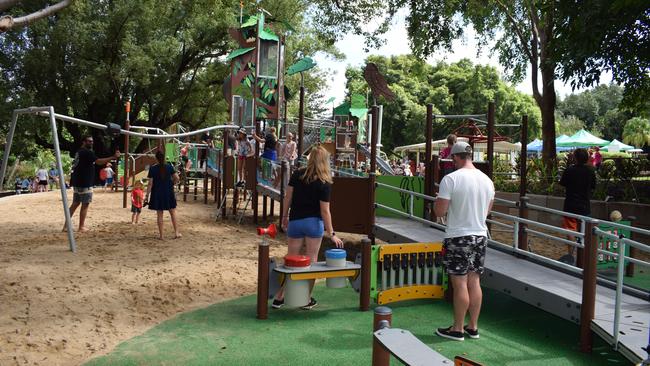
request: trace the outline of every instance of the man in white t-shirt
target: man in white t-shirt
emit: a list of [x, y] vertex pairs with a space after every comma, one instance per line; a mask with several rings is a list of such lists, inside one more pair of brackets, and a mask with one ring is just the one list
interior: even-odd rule
[[[434, 208], [437, 217], [447, 216], [447, 225], [443, 248], [443, 261], [453, 287], [454, 323], [450, 328], [437, 328], [436, 335], [462, 342], [465, 332], [471, 338], [475, 339], [479, 338], [478, 328], [477, 324], [482, 301], [482, 293], [480, 285], [480, 276], [483, 272], [487, 241], [487, 231], [486, 218], [492, 207], [495, 193], [493, 183], [489, 177], [475, 167], [472, 162], [472, 148], [465, 142], [456, 142], [451, 148], [451, 155], [456, 171], [445, 176], [441, 182]], [[469, 309], [470, 319], [468, 325], [464, 327], [464, 320]]]

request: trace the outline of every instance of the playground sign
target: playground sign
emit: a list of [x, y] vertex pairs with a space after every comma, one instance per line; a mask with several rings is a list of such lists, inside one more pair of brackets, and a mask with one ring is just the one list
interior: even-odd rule
[[[617, 267], [617, 260], [615, 256], [603, 253], [598, 253], [597, 260], [597, 269], [608, 269]], [[612, 240], [604, 237], [599, 237], [598, 242], [598, 248], [613, 253], [618, 253], [618, 242]], [[605, 224], [601, 224], [597, 227], [601, 230], [618, 236], [622, 235], [626, 238], [630, 238], [630, 230]], [[619, 221], [618, 223], [622, 225], [630, 225], [631, 221]], [[625, 248], [625, 256], [629, 256], [629, 246]]]

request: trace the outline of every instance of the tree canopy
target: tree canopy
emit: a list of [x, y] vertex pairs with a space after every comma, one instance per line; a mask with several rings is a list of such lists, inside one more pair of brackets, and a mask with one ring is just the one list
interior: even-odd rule
[[[109, 1], [90, 0], [73, 2], [68, 8], [46, 19], [0, 35], [0, 96], [4, 102], [0, 107], [0, 132], [6, 132], [11, 109], [34, 105], [52, 105], [61, 113], [101, 123], [110, 122], [122, 123], [125, 119], [124, 104], [127, 98], [132, 98], [132, 124], [165, 128], [177, 122], [191, 128], [228, 122], [227, 105], [220, 88], [230, 69], [225, 57], [235, 46], [228, 33], [228, 28], [237, 24], [239, 19], [240, 1], [201, 0], [189, 2], [178, 0]], [[290, 64], [299, 56], [311, 56], [320, 51], [337, 55], [331, 40], [309, 25], [305, 12], [310, 4], [301, 0], [264, 1], [264, 6], [276, 19], [285, 21], [293, 26], [294, 31], [287, 37], [286, 64]], [[16, 154], [34, 154], [26, 148], [35, 143], [50, 147], [49, 127], [40, 119], [23, 119], [14, 146]], [[67, 122], [60, 131], [59, 139], [64, 150], [75, 151], [86, 129]], [[324, 75], [319, 70], [305, 74], [309, 100], [317, 100], [318, 86], [322, 84]], [[47, 1], [40, 0], [20, 3], [12, 8], [11, 12], [26, 13], [43, 8]], [[95, 130], [95, 148], [100, 154], [117, 147]], [[289, 77], [286, 83], [295, 95], [298, 79]], [[254, 13], [256, 4], [247, 2], [243, 11]]]
[[[556, 99], [554, 81], [560, 77], [581, 86], [591, 86], [599, 81], [594, 75], [606, 70], [614, 71], [617, 82], [632, 86], [636, 95], [650, 89], [648, 64], [650, 52], [638, 52], [635, 41], [642, 43], [641, 50], [645, 50], [650, 40], [647, 29], [648, 3], [642, 0], [591, 0], [587, 1], [523, 0], [496, 0], [484, 1], [474, 0], [418, 1], [396, 0], [364, 0], [340, 1], [314, 0], [321, 10], [323, 24], [331, 28], [334, 34], [352, 30], [366, 35], [371, 43], [376, 42], [389, 27], [394, 15], [401, 9], [408, 9], [406, 23], [412, 50], [418, 57], [426, 57], [441, 49], [450, 49], [453, 41], [463, 35], [468, 25], [474, 26], [480, 45], [494, 44], [492, 51], [496, 52], [511, 81], [521, 81], [530, 66], [533, 96], [541, 111], [544, 142], [544, 158], [550, 170], [555, 160], [555, 113]], [[365, 25], [371, 23], [370, 18], [381, 21], [374, 31], [365, 30]], [[624, 57], [620, 57], [616, 50], [627, 46]], [[578, 61], [568, 52], [573, 48]], [[617, 46], [607, 49], [608, 44]]]
[[[384, 105], [382, 143], [390, 151], [396, 146], [422, 142], [425, 138], [426, 104], [432, 103], [436, 114], [468, 114], [487, 113], [488, 102], [496, 100], [496, 121], [500, 124], [520, 124], [522, 115], [529, 115], [529, 135], [531, 139], [540, 136], [541, 115], [532, 97], [517, 91], [502, 80], [494, 67], [477, 65], [466, 59], [452, 64], [440, 63], [433, 65], [427, 63], [412, 55], [391, 56], [393, 57], [371, 56], [366, 61], [375, 63], [384, 76], [390, 88], [397, 95], [394, 101], [379, 101]], [[368, 87], [359, 68], [348, 68], [346, 72], [348, 94], [367, 94]], [[439, 120], [434, 125], [434, 138], [443, 138], [458, 126], [459, 120]], [[498, 133], [511, 137], [518, 142], [520, 130], [516, 128], [499, 128]]]

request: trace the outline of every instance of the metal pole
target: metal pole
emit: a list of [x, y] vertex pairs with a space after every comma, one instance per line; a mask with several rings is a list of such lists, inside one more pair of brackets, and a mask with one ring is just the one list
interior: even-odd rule
[[280, 197], [280, 203], [279, 201], [280, 209], [279, 219], [280, 225], [280, 231], [284, 232], [282, 226], [284, 207], [285, 188], [286, 184], [286, 176], [289, 169], [288, 161], [282, 161], [281, 166], [281, 174]]
[[378, 127], [378, 108], [375, 104], [372, 107], [372, 121], [371, 144], [370, 170], [369, 173], [374, 176], [376, 171], [377, 165], [377, 139], [378, 135], [377, 131]]
[[3, 158], [2, 162], [2, 166], [0, 168], [0, 189], [1, 191], [4, 185], [4, 181], [6, 170], [8, 163], [9, 156], [16, 125], [17, 123], [18, 112], [15, 110], [12, 114], [12, 119], [9, 132], [7, 136]]
[[[427, 195], [432, 196], [434, 191], [432, 179], [433, 171], [431, 170], [432, 152], [433, 124], [433, 104], [427, 104], [426, 109], [426, 118], [425, 141], [425, 157], [424, 161], [425, 167], [425, 178], [424, 176], [425, 186], [424, 193]], [[431, 202], [425, 200], [424, 215], [424, 219], [430, 218], [432, 209]]]
[[616, 287], [615, 308], [614, 325], [613, 329], [614, 343], [614, 349], [618, 351], [619, 327], [620, 323], [621, 303], [623, 287], [623, 280], [625, 268], [625, 244], [622, 240], [618, 242], [618, 253], [617, 276]]
[[229, 148], [228, 142], [229, 138], [229, 131], [225, 129], [223, 136], [223, 143], [222, 166], [220, 173], [221, 190], [220, 205], [222, 206], [222, 210], [221, 215], [225, 220], [227, 213], [227, 206], [226, 208], [227, 200], [227, 183], [225, 179], [227, 175], [226, 171], [227, 165], [227, 160], [230, 154], [234, 154], [234, 150], [229, 153], [228, 154]]
[[304, 82], [304, 77], [301, 71], [301, 80], [299, 104], [299, 113], [298, 128], [297, 155], [299, 160], [303, 153], [304, 145], [303, 147], [304, 131], [304, 99], [305, 95]]
[[[386, 328], [390, 328], [392, 321], [392, 310], [388, 307], [384, 306], [380, 306], [374, 309], [373, 328], [373, 332]], [[373, 335], [373, 341], [372, 364], [374, 366], [388, 366], [390, 363], [390, 354], [377, 340]]]
[[[123, 208], [127, 208], [127, 193], [128, 189], [129, 169], [129, 145], [130, 137], [127, 133], [124, 136], [124, 163], [123, 186]], [[125, 131], [130, 129], [130, 99], [128, 99], [125, 105], [126, 114], [126, 118], [124, 127]], [[118, 169], [119, 172], [119, 166]]]
[[599, 220], [591, 220], [586, 223], [585, 240], [585, 259], [583, 273], [583, 282], [580, 321], [580, 352], [589, 353], [592, 351], [593, 337], [590, 326], [595, 314], [596, 287], [597, 281], [596, 271], [597, 257], [597, 247], [598, 249], [597, 236], [593, 233], [598, 224]]
[[269, 245], [266, 236], [263, 236], [261, 244], [258, 247], [258, 280], [257, 303], [257, 318], [262, 320], [267, 319], [268, 315], [269, 282]]
[[66, 223], [67, 232], [70, 248], [70, 249], [74, 254], [76, 251], [76, 245], [73, 230], [72, 222], [68, 204], [65, 177], [62, 164], [56, 122], [54, 115], [54, 108], [50, 106], [50, 120], [53, 138], [53, 142], [57, 164], [57, 168], [59, 172], [60, 188], [62, 197], [62, 201]]
[[[528, 251], [527, 225], [526, 223], [520, 221], [519, 225], [518, 238], [518, 248], [523, 251]], [[529, 197], [525, 196], [520, 196], [519, 207], [519, 217], [528, 220], [528, 207]]]
[[360, 311], [369, 311], [370, 293], [370, 280], [371, 270], [370, 266], [372, 265], [371, 260], [371, 239], [365, 238], [361, 240], [362, 250], [361, 280], [360, 289]]
[[[634, 275], [635, 270], [635, 266], [633, 262], [631, 261], [630, 260], [626, 267], [626, 276], [631, 277], [635, 276]], [[630, 246], [629, 253], [629, 257], [634, 259], [637, 255], [637, 250], [634, 246]], [[630, 221], [630, 226], [633, 227], [635, 226], [636, 217], [634, 216], [629, 216], [627, 221]], [[630, 238], [628, 239], [634, 240], [636, 235], [635, 231], [630, 231]], [[649, 351], [650, 353], [650, 348]]]
[[[253, 221], [256, 225], [258, 222], [258, 204], [257, 179], [257, 172], [252, 176], [254, 176], [252, 184], [252, 195], [251, 199], [253, 208]], [[255, 170], [259, 169], [260, 165], [260, 153], [259, 155], [260, 147], [260, 143], [256, 140], [255, 158], [255, 163], [254, 168]], [[255, 121], [255, 133], [258, 134], [261, 132], [261, 126], [260, 121]]]
[[494, 163], [494, 146], [495, 124], [495, 103], [490, 101], [488, 105], [487, 126], [487, 137], [488, 139], [487, 144], [488, 176], [491, 180], [493, 179]]

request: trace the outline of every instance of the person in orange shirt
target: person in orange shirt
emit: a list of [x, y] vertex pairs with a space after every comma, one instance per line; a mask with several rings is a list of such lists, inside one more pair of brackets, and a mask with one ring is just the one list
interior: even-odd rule
[[143, 185], [141, 181], [137, 181], [134, 186], [131, 196], [132, 207], [131, 209], [132, 215], [132, 219], [131, 224], [138, 224], [140, 214], [142, 209], [144, 200], [144, 196]]

